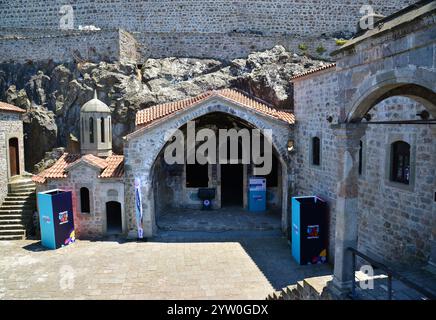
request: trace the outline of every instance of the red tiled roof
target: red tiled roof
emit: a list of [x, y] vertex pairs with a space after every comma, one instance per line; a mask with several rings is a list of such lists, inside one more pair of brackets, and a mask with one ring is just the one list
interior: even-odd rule
[[307, 71], [304, 72], [296, 75], [292, 77], [291, 76], [291, 81], [292, 80], [303, 77], [304, 76], [318, 72], [324, 70], [332, 68], [336, 66], [336, 63], [331, 63], [318, 68]]
[[106, 163], [107, 161], [107, 166], [103, 171], [100, 176], [100, 178], [116, 178], [123, 177], [124, 173], [124, 156], [118, 155], [112, 155], [105, 159]]
[[20, 108], [10, 104], [3, 102], [0, 101], [0, 111], [12, 112], [21, 113], [25, 113], [26, 111]]
[[161, 119], [182, 110], [188, 109], [202, 102], [211, 97], [220, 97], [241, 105], [245, 107], [286, 122], [292, 124], [295, 122], [295, 118], [291, 110], [280, 110], [276, 109], [264, 102], [249, 96], [245, 93], [231, 89], [221, 89], [223, 90], [212, 91], [208, 91], [195, 97], [168, 103], [153, 106], [143, 110], [138, 111], [136, 115], [136, 126], [146, 126], [159, 119]]
[[64, 153], [55, 163], [55, 164], [45, 170], [37, 175], [34, 175], [32, 178], [33, 181], [37, 183], [45, 183], [46, 179], [58, 179], [67, 177], [67, 173], [65, 172], [65, 168], [80, 159], [80, 155]]
[[104, 178], [118, 178], [123, 176], [124, 172], [124, 157], [119, 155], [112, 155], [104, 159], [90, 154], [82, 156], [77, 154], [72, 154], [64, 153], [55, 163], [54, 165], [40, 173], [32, 177], [32, 180], [36, 183], [45, 183], [49, 179], [60, 179], [68, 177], [68, 168], [82, 160], [95, 166], [103, 170], [99, 177]]
[[67, 172], [69, 169], [69, 168], [77, 164], [78, 162], [83, 161], [93, 166], [97, 167], [102, 170], [103, 168], [104, 170], [107, 166], [107, 163], [105, 159], [95, 156], [91, 154], [88, 154], [81, 157], [76, 161], [73, 163], [68, 165], [65, 169]]

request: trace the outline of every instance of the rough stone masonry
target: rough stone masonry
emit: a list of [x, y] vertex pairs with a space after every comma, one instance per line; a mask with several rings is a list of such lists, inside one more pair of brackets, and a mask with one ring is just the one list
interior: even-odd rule
[[[157, 0], [148, 1], [136, 0], [127, 2], [118, 0], [112, 1], [99, 0], [91, 2], [83, 0], [69, 2], [67, 1], [51, 0], [42, 2], [34, 0], [27, 1], [17, 0], [0, 2], [0, 10], [1, 14], [0, 29], [16, 30], [12, 32], [0, 32], [1, 37], [0, 45], [9, 52], [11, 58], [22, 56], [20, 48], [35, 44], [45, 39], [38, 49], [45, 48], [37, 55], [56, 58], [62, 43], [48, 33], [43, 33], [38, 36], [28, 29], [48, 29], [60, 31], [61, 6], [71, 5], [74, 13], [74, 28], [92, 25], [103, 30], [94, 37], [95, 43], [88, 44], [89, 48], [101, 51], [100, 55], [113, 54], [112, 47], [117, 47], [117, 41], [110, 46], [104, 45], [113, 37], [104, 30], [123, 29], [131, 33], [138, 42], [140, 50], [144, 57], [182, 56], [187, 57], [212, 57], [222, 59], [231, 59], [244, 56], [253, 51], [268, 49], [280, 43], [289, 50], [296, 50], [300, 44], [306, 44], [311, 53], [317, 52], [326, 57], [336, 46], [334, 38], [349, 38], [356, 30], [357, 21], [365, 14], [360, 12], [361, 6], [371, 4], [375, 12], [388, 15], [416, 1], [410, 0], [375, 0], [370, 2], [363, 0], [352, 1], [342, 0], [305, 1], [291, 0], [252, 0], [248, 1], [238, 0], [201, 1], [185, 0], [181, 1]], [[85, 32], [83, 41], [77, 40], [77, 36], [68, 38], [80, 47], [89, 41], [89, 32]], [[21, 28], [23, 32], [16, 31]]]

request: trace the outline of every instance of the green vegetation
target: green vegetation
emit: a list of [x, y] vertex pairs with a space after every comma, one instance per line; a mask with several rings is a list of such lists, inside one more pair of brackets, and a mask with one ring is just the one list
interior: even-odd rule
[[308, 46], [306, 44], [302, 43], [301, 44], [300, 43], [298, 47], [302, 52], [306, 52], [308, 50]]
[[316, 48], [316, 52], [320, 55], [322, 55], [325, 51], [326, 53], [326, 49], [321, 45]]
[[336, 39], [336, 45], [338, 46], [342, 46], [349, 40], [341, 39]]

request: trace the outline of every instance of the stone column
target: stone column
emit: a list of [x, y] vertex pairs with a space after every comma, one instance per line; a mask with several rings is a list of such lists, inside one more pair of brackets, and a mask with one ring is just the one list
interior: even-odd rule
[[339, 298], [343, 298], [347, 296], [351, 289], [352, 283], [354, 280], [354, 270], [352, 270], [352, 254], [346, 249], [349, 247], [357, 248], [358, 224], [358, 161], [359, 142], [365, 132], [366, 126], [363, 124], [342, 124], [334, 127], [338, 159], [338, 166], [336, 212], [335, 246], [334, 276], [330, 288], [333, 294]]
[[[436, 273], [436, 197], [436, 179], [434, 182], [433, 195], [432, 218], [432, 232], [430, 240], [431, 251], [430, 253], [429, 266], [432, 272]], [[433, 149], [433, 163], [434, 163], [433, 167], [436, 168], [436, 144], [434, 144]], [[432, 134], [433, 139], [436, 141], [436, 128], [435, 126], [431, 126]], [[435, 176], [436, 172], [433, 172]]]

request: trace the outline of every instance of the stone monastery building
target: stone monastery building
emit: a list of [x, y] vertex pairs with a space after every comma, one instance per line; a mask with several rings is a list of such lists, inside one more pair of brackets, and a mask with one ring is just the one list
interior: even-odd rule
[[[219, 212], [229, 207], [243, 209], [247, 207], [248, 178], [253, 175], [254, 164], [222, 165], [179, 164], [169, 165], [163, 159], [165, 147], [169, 142], [163, 133], [180, 129], [186, 132], [188, 121], [195, 121], [196, 129], [271, 129], [273, 166], [267, 178], [268, 208], [279, 220], [283, 232], [290, 234], [290, 197], [316, 194], [329, 203], [329, 259], [334, 265], [333, 289], [339, 293], [348, 291], [353, 278], [351, 247], [378, 257], [381, 261], [403, 265], [435, 265], [436, 259], [436, 1], [422, 1], [399, 12], [378, 21], [375, 28], [358, 34], [332, 55], [336, 62], [289, 79], [294, 85], [294, 106], [293, 110], [279, 109], [243, 92], [231, 89], [207, 92], [189, 99], [155, 106], [139, 111], [136, 116], [136, 130], [124, 137], [124, 155], [112, 154], [111, 110], [96, 97], [82, 106], [80, 120], [80, 154], [63, 154], [53, 166], [32, 178], [38, 185], [38, 191], [59, 188], [73, 191], [75, 216], [78, 238], [88, 238], [113, 233], [136, 237], [137, 228], [135, 214], [135, 178], [140, 180], [144, 237], [151, 237], [159, 232], [158, 226], [168, 210], [201, 209], [201, 202], [197, 195], [199, 188], [209, 187], [217, 190], [212, 209]], [[0, 150], [7, 148], [22, 152], [22, 138], [9, 133], [5, 139], [3, 132], [0, 136]], [[12, 127], [17, 116], [12, 112], [5, 113], [0, 104], [0, 116], [7, 115]]]

